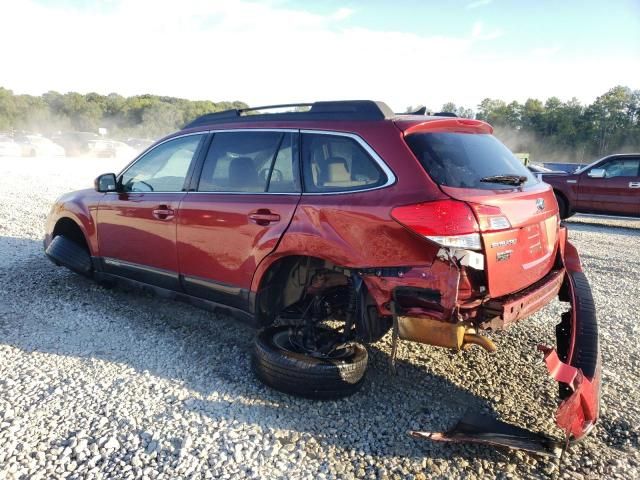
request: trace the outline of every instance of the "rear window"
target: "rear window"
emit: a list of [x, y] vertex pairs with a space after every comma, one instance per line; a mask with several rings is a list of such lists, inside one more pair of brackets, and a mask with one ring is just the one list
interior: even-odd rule
[[464, 188], [491, 189], [513, 189], [513, 185], [480, 181], [484, 178], [499, 175], [514, 175], [526, 177], [526, 181], [522, 186], [531, 185], [537, 183], [537, 179], [529, 171], [518, 158], [513, 155], [509, 149], [493, 136], [489, 134], [443, 133], [417, 133], [407, 136], [406, 141], [411, 149], [431, 178], [437, 183], [444, 186]]

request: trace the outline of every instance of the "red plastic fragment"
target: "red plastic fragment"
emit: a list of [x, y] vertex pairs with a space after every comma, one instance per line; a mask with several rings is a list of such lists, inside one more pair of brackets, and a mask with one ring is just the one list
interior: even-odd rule
[[591, 380], [585, 377], [581, 370], [565, 363], [560, 360], [555, 349], [540, 345], [538, 349], [544, 353], [544, 360], [550, 374], [556, 381], [568, 384], [574, 392], [560, 404], [556, 412], [556, 423], [563, 430], [567, 436], [577, 440], [588, 434], [598, 417], [599, 401], [598, 403], [600, 378], [598, 373], [595, 378]]

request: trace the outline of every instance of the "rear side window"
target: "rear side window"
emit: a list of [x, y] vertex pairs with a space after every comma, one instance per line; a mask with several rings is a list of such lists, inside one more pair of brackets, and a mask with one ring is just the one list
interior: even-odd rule
[[302, 134], [302, 157], [305, 192], [328, 192], [355, 191], [383, 185], [386, 181], [386, 177], [378, 165], [357, 141], [349, 137], [323, 134]]
[[513, 185], [480, 181], [484, 178], [500, 175], [513, 175], [527, 177], [523, 186], [537, 183], [536, 179], [517, 157], [494, 136], [488, 134], [452, 133], [418, 133], [410, 135], [406, 138], [407, 143], [423, 167], [434, 181], [440, 185], [463, 188], [490, 189], [513, 189]]
[[297, 162], [296, 135], [288, 132], [223, 132], [215, 134], [203, 166], [197, 191], [204, 192], [290, 193], [301, 191], [296, 180]]

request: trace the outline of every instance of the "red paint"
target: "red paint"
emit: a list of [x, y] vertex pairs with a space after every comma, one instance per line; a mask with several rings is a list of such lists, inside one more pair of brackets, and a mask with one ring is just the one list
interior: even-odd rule
[[177, 212], [181, 201], [185, 194], [181, 192], [175, 193], [139, 193], [105, 194], [100, 202], [98, 209], [98, 232], [99, 256], [117, 259], [174, 272], [179, 271], [176, 248], [176, 215], [159, 218], [153, 211], [161, 209], [169, 209]]
[[399, 128], [403, 131], [405, 136], [415, 133], [422, 132], [445, 132], [480, 133], [489, 134], [493, 133], [493, 128], [487, 123], [479, 120], [452, 118], [444, 118], [442, 119], [425, 121], [423, 122], [412, 120], [401, 120], [396, 122]]
[[301, 195], [229, 195], [210, 193], [187, 193], [180, 206], [177, 234], [178, 238], [178, 254], [180, 262], [180, 271], [183, 275], [194, 276], [246, 289], [251, 288], [251, 282], [257, 266], [276, 246], [278, 241], [290, 222]]
[[556, 422], [566, 435], [578, 440], [586, 435], [597, 421], [599, 413], [601, 371], [598, 367], [595, 377], [591, 379], [585, 377], [580, 369], [575, 368], [560, 360], [555, 350], [544, 346], [538, 346], [539, 350], [544, 353], [544, 360], [551, 377], [560, 382], [568, 384], [574, 392], [560, 404], [556, 412]]

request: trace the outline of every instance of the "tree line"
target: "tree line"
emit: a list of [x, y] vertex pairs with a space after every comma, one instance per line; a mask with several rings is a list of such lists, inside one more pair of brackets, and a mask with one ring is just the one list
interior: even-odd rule
[[203, 114], [235, 108], [247, 108], [246, 104], [238, 101], [228, 102], [194, 101], [173, 97], [150, 95], [142, 95], [127, 97], [114, 93], [105, 96], [95, 93], [82, 94], [73, 92], [63, 94], [54, 91], [50, 91], [40, 96], [24, 95], [16, 95], [10, 90], [0, 87], [0, 131], [26, 131], [49, 135], [62, 131], [76, 131], [97, 132], [99, 128], [106, 128], [111, 137], [136, 137], [154, 139], [176, 130], [180, 128], [190, 121]]
[[586, 163], [611, 153], [640, 152], [640, 90], [635, 90], [622, 86], [616, 86], [597, 98], [591, 105], [583, 105], [575, 98], [565, 102], [556, 97], [550, 97], [545, 102], [531, 98], [522, 103], [515, 101], [508, 103], [502, 100], [486, 98], [479, 104], [475, 113], [470, 109], [457, 106], [451, 102], [443, 105], [442, 110], [456, 113], [460, 116], [481, 119], [494, 126], [495, 134], [515, 152], [529, 152], [533, 162], [556, 161], [582, 162]]
[[[496, 135], [514, 151], [530, 153], [533, 161], [568, 161], [587, 162], [606, 154], [629, 151], [640, 151], [640, 91], [621, 86], [617, 86], [600, 96], [591, 105], [583, 105], [575, 98], [565, 102], [555, 97], [543, 101], [531, 98], [522, 103], [486, 98], [474, 110], [451, 102], [443, 105], [441, 110], [455, 113], [462, 117], [485, 120], [494, 126]], [[95, 132], [101, 127], [108, 129], [109, 137], [139, 137], [153, 139], [180, 128], [200, 115], [232, 108], [247, 108], [246, 104], [238, 101], [228, 102], [194, 101], [167, 96], [143, 95], [127, 97], [114, 93], [103, 95], [95, 93], [82, 94], [74, 92], [64, 93], [50, 91], [40, 96], [16, 95], [10, 90], [0, 87], [0, 131], [29, 131], [48, 135], [61, 131], [86, 131]]]

